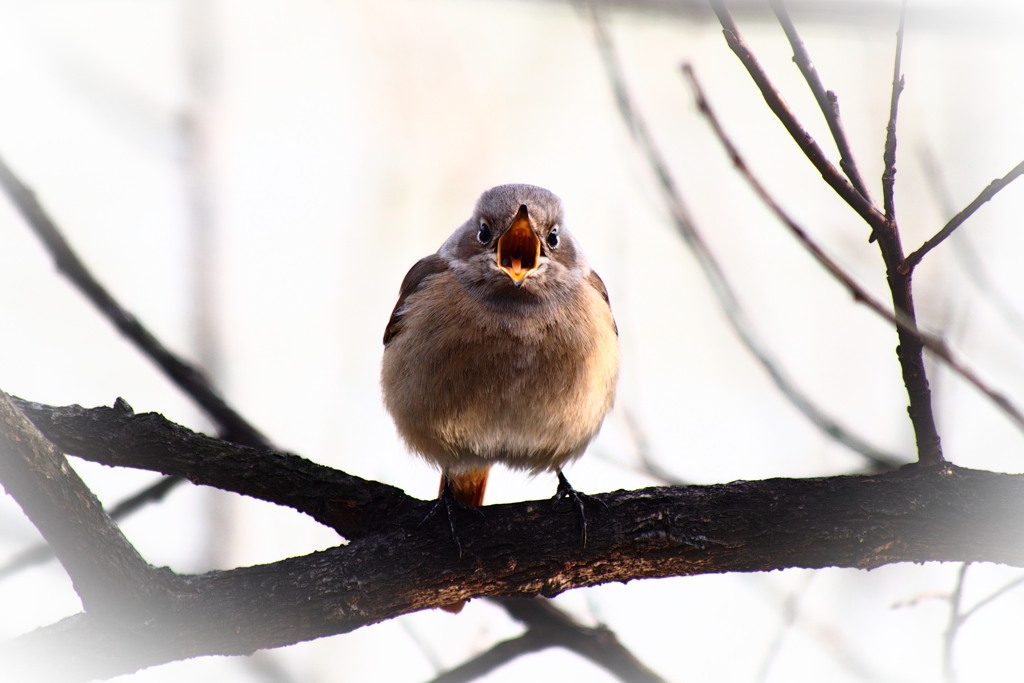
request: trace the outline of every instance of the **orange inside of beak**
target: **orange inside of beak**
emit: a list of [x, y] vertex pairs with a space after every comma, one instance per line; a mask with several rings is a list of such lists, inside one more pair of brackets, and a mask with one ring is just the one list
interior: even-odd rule
[[533, 231], [525, 211], [521, 211], [516, 217], [512, 224], [500, 238], [497, 247], [497, 260], [499, 266], [518, 286], [528, 274], [536, 269], [540, 257], [541, 245], [540, 241]]

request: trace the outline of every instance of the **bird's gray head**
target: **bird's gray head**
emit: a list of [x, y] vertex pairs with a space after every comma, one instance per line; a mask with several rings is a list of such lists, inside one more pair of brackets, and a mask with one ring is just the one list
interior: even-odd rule
[[562, 203], [558, 196], [543, 188], [524, 184], [511, 184], [494, 187], [484, 192], [478, 200], [472, 217], [452, 234], [438, 252], [470, 291], [482, 297], [515, 300], [544, 299], [574, 285], [587, 275], [589, 269], [582, 253], [564, 224]]

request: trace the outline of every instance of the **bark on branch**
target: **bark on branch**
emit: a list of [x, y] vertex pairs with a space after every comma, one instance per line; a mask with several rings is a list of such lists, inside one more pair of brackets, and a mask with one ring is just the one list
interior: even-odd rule
[[[552, 596], [569, 589], [614, 581], [735, 571], [763, 571], [792, 567], [874, 567], [893, 562], [991, 561], [1024, 567], [1024, 477], [954, 467], [913, 465], [885, 474], [807, 479], [778, 479], [707, 486], [667, 487], [599, 494], [607, 508], [593, 507], [586, 548], [579, 545], [575, 510], [540, 501], [484, 507], [482, 517], [470, 514], [459, 520], [464, 553], [460, 560], [442, 522], [418, 525], [430, 503], [412, 498], [390, 486], [366, 481], [294, 456], [248, 448], [199, 435], [154, 415], [136, 415], [126, 408], [58, 408], [22, 402], [22, 410], [52, 442], [82, 457], [110, 464], [158, 470], [292, 507], [350, 535], [350, 544], [265, 565], [179, 578], [177, 592], [134, 623], [105, 621], [84, 613], [12, 641], [0, 649], [0, 658], [14, 658], [37, 675], [45, 668], [73, 680], [124, 673], [167, 661], [209, 654], [240, 654], [349, 631], [403, 614], [478, 596]], [[371, 514], [359, 510], [363, 504], [374, 506]]]

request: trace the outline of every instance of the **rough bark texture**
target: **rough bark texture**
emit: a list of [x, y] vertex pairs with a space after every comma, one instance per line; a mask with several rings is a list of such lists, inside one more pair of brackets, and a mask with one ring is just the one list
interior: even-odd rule
[[458, 519], [463, 555], [459, 557], [442, 519], [418, 525], [431, 503], [410, 498], [395, 488], [357, 478], [294, 456], [243, 447], [197, 434], [153, 414], [135, 415], [123, 403], [111, 408], [56, 408], [21, 402], [21, 407], [42, 432], [62, 449], [97, 462], [157, 470], [296, 508], [349, 536], [350, 544], [269, 564], [180, 578], [177, 594], [135, 623], [81, 614], [8, 643], [0, 652], [40, 675], [45, 667], [75, 680], [117, 674], [168, 661], [207, 654], [240, 654], [352, 630], [403, 614], [478, 596], [552, 596], [568, 589], [613, 581], [734, 571], [763, 571], [792, 567], [874, 567], [892, 562], [989, 561], [1024, 566], [1024, 477], [958, 468], [913, 466], [883, 474], [806, 479], [776, 479], [703, 486], [653, 488], [597, 495], [608, 507], [590, 506], [587, 547], [580, 547], [576, 509], [543, 501], [487, 506], [481, 515], [467, 513]]

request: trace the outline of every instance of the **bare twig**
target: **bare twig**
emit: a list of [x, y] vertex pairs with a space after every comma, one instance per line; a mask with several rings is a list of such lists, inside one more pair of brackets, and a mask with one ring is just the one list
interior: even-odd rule
[[[720, 124], [690, 66], [685, 64], [682, 69], [689, 80], [699, 109], [705, 116], [733, 163], [756, 193], [815, 259], [835, 278], [846, 287], [855, 300], [865, 305], [896, 327], [903, 333], [928, 349], [987, 397], [1007, 415], [1011, 418], [1019, 429], [1024, 430], [1024, 414], [1002, 394], [990, 388], [969, 368], [957, 359], [941, 338], [924, 332], [918, 328], [915, 321], [898, 308], [896, 312], [891, 311], [875, 299], [813, 241], [806, 231], [801, 227], [783, 210], [749, 169], [744, 160]], [[922, 456], [922, 461], [934, 464], [941, 461], [941, 451], [937, 461]]]
[[516, 637], [499, 642], [487, 650], [453, 668], [446, 671], [431, 679], [429, 683], [467, 683], [474, 681], [524, 655], [540, 651], [556, 645], [544, 640], [537, 631], [530, 629]]
[[[770, 108], [801, 148], [808, 159], [821, 173], [824, 180], [863, 217], [870, 227], [870, 240], [877, 239], [885, 266], [895, 314], [902, 321], [897, 327], [899, 342], [897, 350], [902, 375], [909, 399], [908, 413], [914, 430], [919, 462], [937, 466], [944, 461], [939, 437], [931, 404], [931, 396], [923, 355], [924, 345], [917, 330], [910, 275], [899, 275], [896, 270], [904, 257], [898, 229], [895, 220], [890, 220], [865, 198], [836, 170], [790, 110], [746, 44], [731, 16], [721, 0], [712, 0], [712, 6], [722, 25], [727, 42], [742, 62]], [[890, 116], [890, 122], [894, 125], [896, 120]], [[894, 134], [890, 139], [895, 144]], [[1002, 403], [1006, 398], [998, 397]]]
[[0, 484], [17, 502], [45, 539], [69, 575], [86, 612], [101, 616], [126, 615], [141, 611], [151, 598], [160, 596], [162, 584], [160, 575], [148, 565], [103, 510], [100, 503], [72, 469], [62, 453], [22, 413], [5, 393], [0, 392]]
[[950, 598], [950, 605], [949, 622], [943, 638], [943, 665], [944, 675], [948, 683], [954, 683], [957, 678], [954, 666], [954, 652], [956, 639], [965, 623], [980, 610], [1012, 591], [1024, 585], [1024, 576], [1019, 577], [1007, 583], [972, 606], [968, 609], [963, 608], [963, 595], [967, 572], [971, 563], [965, 561], [959, 570], [953, 594]]
[[899, 98], [905, 82], [901, 72], [901, 63], [904, 37], [905, 33], [905, 24], [907, 1], [903, 0], [901, 11], [895, 52], [889, 116], [886, 128], [886, 137], [883, 156], [884, 167], [882, 177], [882, 183], [883, 201], [886, 221], [889, 225], [891, 230], [895, 230], [895, 205], [894, 192], [896, 168], [896, 149], [897, 145], [896, 126]]
[[613, 632], [604, 626], [586, 627], [562, 611], [552, 601], [541, 599], [506, 598], [497, 600], [513, 618], [529, 626], [529, 630], [542, 643], [567, 649], [593, 662], [626, 683], [665, 683], [663, 679], [647, 667], [622, 645]]
[[640, 463], [637, 469], [663, 483], [667, 485], [688, 485], [689, 483], [669, 471], [659, 464], [653, 457], [650, 441], [646, 432], [642, 427], [635, 413], [627, 407], [621, 411], [625, 425], [634, 443]]
[[220, 429], [223, 438], [254, 447], [271, 447], [267, 439], [223, 400], [199, 370], [183, 360], [163, 345], [130, 313], [119, 304], [89, 271], [70, 246], [30, 189], [22, 182], [0, 158], [0, 183], [31, 228], [42, 241], [54, 259], [58, 270], [71, 280], [78, 288], [120, 332], [129, 338], [144, 354], [155, 362], [174, 383], [195, 400]]
[[[1024, 315], [1017, 308], [1014, 303], [989, 276], [987, 267], [968, 234], [961, 232], [957, 234], [957, 244], [953, 252], [957, 260], [973, 285], [989, 299], [997, 311], [1003, 316], [1013, 333], [1024, 340]], [[941, 169], [930, 147], [924, 146], [919, 151], [926, 181], [941, 211], [948, 216], [956, 213], [956, 208]]]
[[761, 365], [786, 399], [819, 429], [841, 444], [864, 457], [878, 469], [891, 469], [905, 463], [906, 458], [876, 448], [848, 430], [819, 408], [794, 382], [759, 336], [747, 317], [728, 279], [694, 223], [666, 164], [628, 90], [612, 40], [599, 13], [591, 2], [591, 18], [599, 51], [621, 115], [632, 136], [655, 176], [676, 230], [697, 261], [731, 327], [748, 350]]
[[885, 216], [863, 195], [849, 181], [830, 161], [809, 133], [799, 122], [746, 43], [729, 11], [721, 0], [711, 0], [712, 7], [723, 27], [723, 33], [729, 46], [741, 61], [757, 85], [769, 107], [823, 178], [839, 195], [850, 206], [866, 221], [874, 232], [885, 227]]
[[842, 123], [839, 109], [838, 98], [833, 91], [826, 90], [786, 8], [782, 0], [770, 0], [770, 4], [784, 31], [794, 52], [794, 60], [808, 84], [823, 114], [840, 154], [840, 167], [853, 185], [862, 196], [870, 202], [871, 198], [867, 186], [859, 172]]
[[1021, 161], [1003, 177], [992, 181], [975, 199], [953, 217], [932, 237], [927, 240], [916, 250], [907, 256], [899, 266], [899, 272], [903, 274], [910, 273], [923, 258], [929, 252], [948, 237], [983, 205], [995, 196], [999, 192], [1019, 177], [1024, 174], [1024, 161]]
[[943, 638], [943, 671], [945, 680], [949, 683], [955, 683], [956, 675], [953, 666], [953, 652], [955, 640], [962, 622], [962, 615], [961, 610], [963, 599], [963, 594], [966, 576], [970, 563], [966, 562], [961, 565], [957, 574], [956, 584], [953, 593], [950, 598], [950, 607], [949, 622]]

